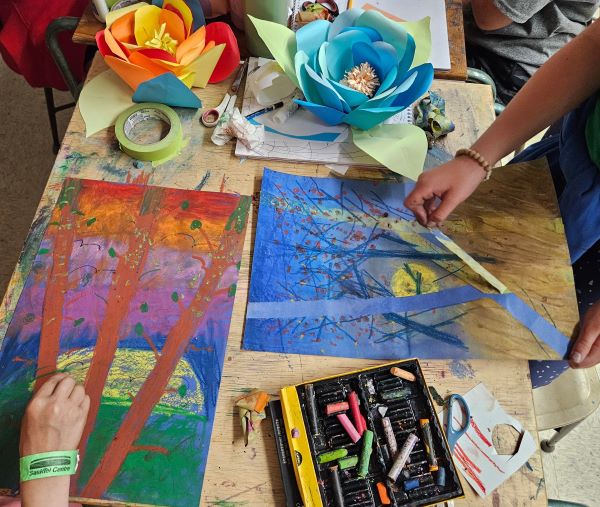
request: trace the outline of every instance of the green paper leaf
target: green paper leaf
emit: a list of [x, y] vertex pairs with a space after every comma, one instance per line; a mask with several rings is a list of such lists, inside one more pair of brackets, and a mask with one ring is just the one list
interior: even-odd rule
[[401, 124], [383, 124], [368, 130], [352, 129], [353, 144], [392, 171], [416, 181], [418, 177], [422, 172], [427, 152], [427, 139], [423, 130], [413, 125]]
[[297, 50], [295, 33], [285, 26], [280, 24], [255, 18], [252, 16], [248, 15], [253, 24], [258, 34], [290, 80], [298, 87], [298, 81], [295, 70], [294, 57]]

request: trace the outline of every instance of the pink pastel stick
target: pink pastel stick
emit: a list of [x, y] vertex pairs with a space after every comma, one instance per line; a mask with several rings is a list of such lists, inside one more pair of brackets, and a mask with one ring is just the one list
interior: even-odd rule
[[357, 431], [361, 436], [366, 428], [363, 425], [363, 420], [362, 416], [360, 412], [357, 393], [353, 391], [351, 391], [348, 396], [348, 401], [350, 408], [352, 416], [353, 421]]
[[343, 413], [336, 416], [353, 442], [355, 443], [360, 440], [361, 436], [345, 413]]

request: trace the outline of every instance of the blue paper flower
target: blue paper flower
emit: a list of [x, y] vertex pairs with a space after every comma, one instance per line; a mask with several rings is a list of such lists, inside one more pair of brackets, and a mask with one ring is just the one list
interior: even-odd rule
[[412, 68], [416, 48], [415, 41], [402, 24], [389, 20], [375, 10], [350, 9], [339, 15], [333, 23], [323, 20], [313, 21], [296, 31], [296, 51], [294, 55], [294, 66], [298, 84], [307, 100], [297, 102], [332, 126], [343, 122], [362, 129], [370, 129], [409, 106], [428, 90], [433, 78], [433, 66], [428, 62]]

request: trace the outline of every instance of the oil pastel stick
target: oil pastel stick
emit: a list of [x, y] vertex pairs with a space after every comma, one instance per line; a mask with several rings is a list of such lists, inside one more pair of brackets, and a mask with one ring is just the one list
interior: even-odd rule
[[425, 447], [428, 461], [429, 465], [429, 470], [432, 472], [438, 470], [438, 465], [437, 460], [433, 446], [433, 442], [431, 430], [430, 423], [429, 419], [420, 419], [419, 422], [422, 432], [423, 436], [423, 440]]
[[363, 439], [363, 444], [359, 464], [358, 477], [364, 477], [368, 474], [369, 468], [369, 464], [372, 451], [373, 437], [373, 432], [369, 430], [365, 430], [362, 437]]
[[364, 420], [360, 411], [358, 397], [357, 392], [351, 391], [348, 396], [348, 401], [350, 408], [354, 425], [359, 435], [362, 435], [367, 426], [363, 426], [363, 422]]
[[336, 415], [337, 418], [354, 444], [360, 440], [361, 436], [348, 417], [345, 413], [341, 413]]
[[347, 457], [339, 459], [338, 460], [338, 465], [340, 470], [344, 470], [356, 467], [359, 461], [359, 457], [357, 456], [347, 456]]
[[388, 401], [400, 399], [407, 397], [411, 394], [411, 390], [407, 388], [402, 388], [389, 391], [385, 391], [381, 393], [381, 396], [384, 401]]
[[318, 435], [319, 433], [318, 429], [318, 425], [317, 410], [316, 401], [313, 384], [305, 384], [305, 393], [307, 401], [307, 405], [310, 425], [313, 434]]
[[412, 382], [414, 382], [416, 379], [415, 375], [410, 372], [405, 370], [398, 367], [393, 367], [390, 369], [390, 373], [395, 376], [406, 380]]
[[415, 489], [419, 487], [420, 483], [418, 478], [413, 478], [415, 479], [406, 480], [403, 485], [403, 487], [405, 491], [409, 491]]
[[334, 499], [336, 507], [344, 507], [344, 499], [342, 487], [337, 465], [335, 465], [330, 468], [330, 472], [333, 488]]
[[393, 430], [391, 420], [387, 417], [382, 417], [382, 424], [389, 451], [392, 459], [396, 456], [397, 451], [398, 451], [396, 438]]
[[349, 410], [349, 405], [347, 402], [343, 401], [342, 402], [330, 403], [326, 405], [326, 415], [329, 416], [336, 413], [341, 412], [343, 412]]
[[435, 481], [435, 484], [440, 487], [444, 487], [446, 484], [446, 471], [444, 467], [440, 467], [437, 473]]
[[384, 505], [390, 505], [391, 501], [388, 494], [387, 489], [384, 483], [379, 481], [376, 485], [381, 504]]
[[401, 472], [405, 465], [407, 460], [415, 445], [419, 438], [414, 434], [410, 433], [405, 442], [397, 456], [392, 466], [387, 475], [391, 480], [396, 481]]
[[348, 454], [348, 450], [344, 448], [329, 451], [321, 454], [317, 456], [317, 462], [320, 464], [326, 463], [337, 460], [341, 458], [345, 458]]

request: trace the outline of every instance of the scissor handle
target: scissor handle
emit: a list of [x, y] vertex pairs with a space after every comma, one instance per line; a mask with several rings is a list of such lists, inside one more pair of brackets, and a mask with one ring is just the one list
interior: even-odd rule
[[[470, 423], [470, 411], [468, 405], [462, 396], [458, 394], [452, 394], [448, 400], [448, 418], [446, 435], [451, 451], [453, 451], [455, 445], [459, 438], [468, 430]], [[453, 427], [454, 415], [454, 404], [455, 400], [463, 410], [465, 418], [464, 426], [457, 430]]]
[[219, 120], [223, 113], [226, 109], [229, 104], [231, 96], [227, 93], [223, 98], [220, 104], [215, 108], [208, 109], [202, 113], [201, 117], [201, 121], [204, 126], [211, 128], [216, 126]]

